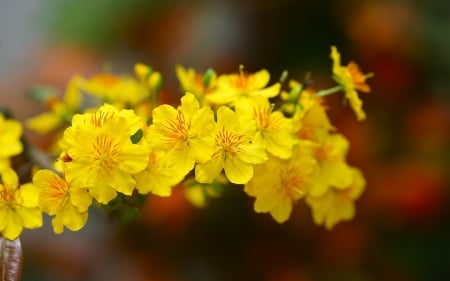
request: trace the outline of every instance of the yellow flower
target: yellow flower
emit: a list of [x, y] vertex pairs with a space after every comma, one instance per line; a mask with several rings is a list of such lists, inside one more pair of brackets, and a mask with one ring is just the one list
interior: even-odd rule
[[326, 112], [326, 107], [322, 103], [323, 100], [320, 98], [313, 98], [313, 100], [308, 104], [308, 108], [304, 110], [297, 110], [293, 118], [296, 130], [300, 139], [310, 140], [315, 142], [319, 142], [328, 136], [330, 131], [335, 131], [335, 127], [331, 123]]
[[262, 146], [251, 142], [254, 137], [256, 128], [254, 121], [250, 120], [243, 122], [238, 117], [231, 109], [225, 106], [221, 106], [217, 112], [217, 124], [215, 132], [215, 149], [212, 155], [212, 159], [205, 163], [197, 164], [195, 171], [195, 177], [198, 182], [203, 183], [210, 183], [219, 176], [223, 168], [227, 178], [231, 183], [240, 184], [244, 184], [248, 182], [253, 175], [253, 164], [261, 163], [268, 158]]
[[94, 113], [86, 113], [82, 115], [75, 115], [73, 119], [73, 126], [65, 130], [61, 146], [65, 152], [66, 172], [65, 176], [68, 182], [77, 186], [88, 187], [91, 194], [99, 203], [105, 204], [117, 196], [117, 191], [130, 196], [135, 186], [135, 181], [131, 174], [135, 174], [147, 168], [149, 151], [147, 147], [139, 144], [133, 144], [130, 138], [136, 131], [137, 124], [134, 116], [129, 116], [131, 111], [120, 111], [124, 114], [117, 113], [109, 106], [104, 106]]
[[152, 150], [149, 155], [148, 167], [144, 170], [134, 175], [136, 182], [136, 188], [140, 194], [146, 194], [150, 192], [156, 195], [165, 197], [171, 195], [172, 188], [182, 180], [185, 174], [174, 168], [166, 156], [166, 152], [162, 151]]
[[64, 226], [73, 231], [78, 231], [86, 224], [88, 216], [88, 208], [91, 204], [92, 198], [87, 188], [75, 186], [53, 172], [49, 170], [39, 170], [33, 177], [33, 184], [40, 189], [39, 203], [41, 210], [53, 216], [52, 223], [54, 232], [58, 234], [63, 232]]
[[310, 189], [310, 193], [314, 196], [320, 196], [327, 192], [330, 186], [343, 187], [350, 185], [352, 179], [351, 170], [347, 163], [345, 158], [349, 148], [349, 144], [346, 138], [340, 134], [327, 134], [324, 139], [317, 143], [314, 156], [319, 164], [315, 172], [315, 177]]
[[0, 232], [2, 236], [10, 240], [14, 240], [19, 237], [23, 229], [23, 228], [34, 229], [42, 226], [42, 214], [38, 206], [38, 202], [39, 190], [31, 184], [25, 184], [19, 187], [19, 181], [17, 175], [11, 168], [0, 171]]
[[162, 77], [160, 73], [156, 71], [155, 71], [150, 67], [146, 65], [141, 63], [137, 63], [136, 65], [135, 63], [135, 73], [141, 82], [143, 82], [151, 89], [153, 93], [156, 93], [161, 89], [162, 85]]
[[0, 113], [0, 162], [3, 162], [3, 165], [0, 166], [9, 166], [9, 158], [16, 155], [20, 154], [23, 150], [23, 146], [20, 140], [22, 133], [22, 128], [21, 123], [15, 120], [6, 120], [4, 116]]
[[187, 199], [190, 203], [199, 208], [203, 208], [206, 207], [211, 199], [220, 197], [222, 195], [224, 186], [225, 186], [229, 183], [225, 176], [221, 174], [218, 178], [215, 179], [213, 183], [203, 184], [196, 181], [194, 179], [188, 180], [183, 183], [184, 187], [184, 192]]
[[247, 118], [254, 120], [256, 124], [256, 134], [253, 142], [259, 144], [263, 147], [270, 153], [275, 156], [285, 159], [290, 157], [292, 153], [292, 147], [296, 141], [291, 120], [284, 117], [282, 113], [278, 111], [273, 111], [272, 107], [267, 98], [259, 96], [251, 99], [242, 100], [235, 103], [237, 116], [247, 116]]
[[290, 216], [294, 203], [308, 193], [312, 173], [316, 166], [316, 162], [312, 156], [311, 150], [307, 143], [301, 145], [295, 147], [293, 153], [292, 158], [285, 160], [274, 157], [259, 165], [255, 165], [255, 172], [254, 176], [245, 186], [244, 190], [248, 195], [256, 197], [254, 208], [257, 213], [269, 213], [279, 223], [285, 222]]
[[177, 77], [179, 81], [183, 92], [189, 92], [195, 95], [197, 99], [201, 102], [205, 101], [204, 97], [213, 91], [216, 85], [217, 79], [215, 73], [211, 73], [209, 84], [205, 86], [205, 78], [204, 74], [197, 73], [193, 68], [186, 69], [180, 65], [177, 65], [175, 69]]
[[101, 73], [103, 74], [98, 74], [85, 81], [82, 88], [89, 93], [100, 98], [105, 102], [112, 104], [117, 107], [122, 108], [133, 107], [139, 104], [149, 97], [149, 92], [145, 85], [134, 79], [132, 77], [115, 75], [107, 73]]
[[342, 86], [345, 92], [346, 99], [348, 99], [353, 110], [357, 116], [357, 120], [364, 120], [366, 117], [365, 113], [362, 108], [362, 102], [359, 97], [357, 91], [358, 90], [366, 93], [370, 92], [370, 87], [365, 81], [366, 77], [360, 70], [357, 64], [351, 61], [346, 67], [341, 65], [340, 55], [335, 46], [332, 46], [330, 56], [333, 61], [333, 65], [332, 70], [333, 74], [333, 78], [336, 82]]
[[343, 188], [341, 187], [334, 187], [329, 190], [323, 195], [319, 197], [307, 196], [306, 201], [312, 209], [314, 222], [318, 225], [324, 225], [329, 230], [333, 228], [335, 224], [339, 223], [341, 221], [347, 221], [353, 219], [355, 212], [354, 201], [360, 197], [365, 187], [365, 180], [360, 170], [353, 168], [351, 170], [351, 183], [347, 186]]
[[199, 103], [192, 93], [188, 93], [181, 98], [181, 105], [176, 109], [168, 104], [161, 105], [154, 109], [153, 114], [153, 124], [149, 127], [147, 136], [146, 138], [155, 149], [167, 151], [167, 157], [173, 161], [173, 168], [185, 176], [193, 167], [196, 162], [202, 163], [210, 159], [214, 146], [214, 137], [212, 131], [215, 125], [213, 111], [208, 107], [200, 107]]
[[81, 98], [80, 87], [82, 82], [82, 78], [78, 76], [74, 76], [70, 81], [66, 89], [65, 95], [62, 101], [55, 97], [51, 97], [46, 101], [50, 111], [38, 115], [27, 120], [26, 123], [27, 127], [41, 134], [46, 134], [64, 125], [69, 123], [73, 115], [79, 111], [81, 103]]
[[270, 75], [268, 71], [264, 69], [252, 74], [246, 73], [241, 69], [239, 74], [222, 75], [218, 77], [217, 84], [217, 89], [207, 96], [208, 101], [215, 104], [229, 104], [241, 97], [246, 97], [263, 96], [269, 98], [277, 96], [280, 90], [280, 84], [276, 83], [270, 87], [266, 87], [270, 79]]

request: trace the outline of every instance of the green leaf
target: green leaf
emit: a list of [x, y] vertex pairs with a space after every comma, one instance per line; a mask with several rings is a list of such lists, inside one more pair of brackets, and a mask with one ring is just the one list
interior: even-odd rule
[[134, 134], [130, 137], [130, 141], [131, 140], [133, 144], [137, 144], [141, 139], [143, 136], [143, 131], [142, 129], [138, 129], [135, 134]]

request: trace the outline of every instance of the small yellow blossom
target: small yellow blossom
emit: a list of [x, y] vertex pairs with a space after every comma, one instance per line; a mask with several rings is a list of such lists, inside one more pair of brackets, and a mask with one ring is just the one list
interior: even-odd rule
[[229, 108], [225, 106], [221, 106], [217, 111], [217, 125], [215, 131], [215, 148], [212, 155], [212, 159], [205, 163], [197, 164], [195, 171], [195, 177], [198, 182], [203, 183], [212, 183], [219, 175], [223, 169], [226, 176], [231, 183], [240, 184], [245, 184], [253, 177], [253, 164], [258, 164], [264, 162], [267, 158], [264, 148], [259, 144], [251, 143], [256, 132], [255, 122], [249, 119], [247, 122], [243, 121]]
[[193, 179], [190, 181], [188, 180], [182, 184], [185, 186], [184, 191], [186, 197], [190, 203], [199, 208], [203, 208], [207, 206], [210, 200], [211, 199], [220, 197], [222, 195], [224, 186], [225, 186], [229, 183], [225, 176], [222, 174], [211, 183], [203, 184], [198, 182]]
[[66, 180], [77, 186], [88, 187], [91, 194], [98, 202], [105, 204], [117, 196], [117, 191], [130, 196], [135, 186], [135, 181], [131, 174], [135, 174], [147, 168], [149, 151], [147, 147], [139, 144], [133, 144], [130, 138], [136, 131], [131, 124], [135, 124], [135, 117], [130, 115], [129, 111], [121, 111], [125, 114], [117, 114], [108, 106], [104, 106], [94, 113], [86, 113], [82, 115], [75, 115], [73, 119], [73, 126], [65, 130], [61, 146], [65, 152], [66, 162]]
[[310, 193], [314, 196], [320, 196], [327, 192], [330, 186], [343, 187], [350, 185], [352, 179], [351, 170], [347, 163], [345, 158], [349, 148], [348, 140], [342, 134], [333, 134], [329, 133], [316, 145], [314, 157], [319, 163], [315, 172], [315, 177], [310, 189]]
[[314, 222], [318, 225], [324, 225], [329, 230], [333, 228], [338, 222], [351, 220], [354, 217], [355, 211], [354, 201], [360, 197], [365, 187], [365, 180], [360, 170], [351, 167], [351, 181], [349, 185], [343, 188], [341, 187], [333, 187], [320, 197], [307, 196], [306, 201], [312, 209]]
[[133, 78], [132, 77], [115, 75], [108, 73], [104, 73], [102, 74], [98, 74], [85, 81], [83, 84], [83, 89], [88, 93], [96, 96], [100, 98], [105, 102], [112, 104], [119, 108], [124, 108], [133, 107], [139, 104], [149, 97], [149, 92], [146, 86]]
[[45, 112], [27, 120], [26, 124], [28, 128], [42, 134], [46, 134], [60, 127], [65, 124], [69, 124], [72, 116], [80, 110], [81, 103], [81, 99], [80, 87], [83, 80], [80, 76], [75, 76], [70, 81], [67, 87], [62, 101], [55, 97], [50, 97], [46, 102], [50, 110], [49, 112]]
[[20, 140], [22, 133], [22, 126], [20, 122], [15, 120], [10, 120], [12, 119], [7, 120], [1, 113], [0, 116], [0, 158], [8, 158], [20, 154], [23, 150], [23, 146]]
[[292, 152], [292, 147], [296, 141], [293, 129], [293, 125], [290, 119], [284, 117], [280, 111], [273, 111], [273, 108], [266, 97], [259, 96], [251, 99], [247, 99], [235, 102], [236, 114], [239, 116], [246, 116], [250, 119], [255, 121], [256, 125], [256, 134], [253, 142], [262, 146], [270, 153], [275, 156], [285, 159], [290, 157]]
[[149, 155], [149, 161], [146, 169], [134, 175], [136, 182], [136, 189], [141, 194], [151, 193], [156, 195], [165, 197], [171, 195], [172, 188], [182, 180], [185, 174], [174, 168], [166, 156], [166, 152], [156, 150], [152, 150]]
[[203, 163], [209, 160], [213, 151], [214, 145], [214, 136], [212, 131], [215, 124], [213, 112], [209, 107], [200, 107], [199, 103], [192, 93], [188, 93], [181, 98], [181, 105], [176, 109], [169, 105], [161, 105], [154, 109], [153, 114], [153, 124], [148, 128], [147, 138], [153, 148], [161, 150], [167, 151], [167, 157], [173, 159], [174, 167], [177, 171], [185, 175], [193, 168], [196, 162]]
[[10, 240], [14, 240], [19, 237], [24, 228], [33, 229], [38, 228], [42, 226], [42, 214], [38, 206], [38, 202], [39, 190], [33, 185], [29, 183], [19, 186], [19, 180], [17, 175], [11, 168], [0, 171], [0, 232], [3, 237]]
[[353, 110], [357, 116], [357, 120], [364, 120], [366, 117], [365, 113], [362, 108], [362, 102], [358, 95], [357, 90], [366, 93], [370, 92], [370, 87], [365, 81], [366, 77], [360, 70], [357, 64], [352, 61], [346, 66], [341, 65], [340, 55], [335, 46], [332, 46], [330, 56], [333, 61], [333, 65], [332, 70], [333, 74], [333, 78], [337, 83], [343, 87], [345, 94], [346, 99], [348, 99]]
[[319, 142], [328, 136], [329, 132], [335, 131], [334, 125], [332, 125], [326, 112], [326, 108], [323, 104], [323, 100], [320, 98], [314, 98], [310, 101], [308, 101], [308, 107], [303, 110], [297, 110], [293, 118], [295, 126], [295, 129], [298, 133], [299, 138], [302, 139], [310, 140], [315, 142]]
[[269, 98], [277, 96], [280, 91], [280, 83], [276, 83], [270, 87], [266, 87], [270, 79], [270, 75], [268, 71], [264, 69], [252, 74], [246, 73], [241, 69], [239, 74], [222, 75], [218, 77], [216, 89], [206, 97], [208, 101], [214, 104], [229, 104], [234, 102], [241, 97], [247, 97], [262, 96]]
[[177, 77], [180, 83], [182, 92], [189, 92], [195, 95], [197, 99], [201, 102], [205, 101], [204, 97], [213, 91], [216, 85], [217, 79], [215, 73], [211, 73], [210, 81], [209, 81], [208, 85], [205, 85], [205, 78], [204, 74], [197, 73], [193, 68], [186, 69], [180, 65], [177, 65], [175, 69]]
[[248, 195], [256, 197], [254, 208], [257, 213], [269, 213], [279, 223], [283, 223], [289, 218], [292, 211], [293, 205], [296, 201], [305, 196], [308, 192], [312, 174], [317, 164], [312, 155], [311, 147], [305, 142], [294, 148], [292, 158], [285, 160], [274, 157], [259, 165], [255, 165], [255, 172], [254, 176], [245, 186], [244, 190]]
[[316, 98], [315, 94], [315, 90], [310, 87], [306, 87], [297, 81], [292, 79], [288, 83], [289, 88], [289, 92], [285, 91], [281, 91], [280, 97], [283, 102], [281, 106], [281, 110], [291, 116], [295, 114], [299, 117], [301, 117], [303, 113], [307, 111], [312, 104], [315, 103]]
[[41, 210], [53, 216], [52, 223], [54, 232], [58, 234], [63, 232], [64, 226], [73, 231], [78, 231], [86, 224], [88, 216], [88, 208], [91, 204], [92, 198], [89, 193], [88, 188], [75, 186], [59, 176], [52, 171], [48, 170], [39, 170], [33, 177], [33, 184], [40, 189], [39, 203]]

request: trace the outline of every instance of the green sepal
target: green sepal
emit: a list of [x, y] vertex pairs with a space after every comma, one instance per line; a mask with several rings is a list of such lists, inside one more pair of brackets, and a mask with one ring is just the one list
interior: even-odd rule
[[208, 68], [205, 72], [204, 74], [203, 81], [203, 85], [207, 88], [209, 87], [211, 83], [213, 78], [216, 76], [216, 72], [212, 68]]
[[135, 134], [133, 134], [130, 138], [131, 142], [134, 144], [136, 144], [142, 139], [143, 135], [143, 131], [142, 129], [138, 129]]
[[32, 98], [34, 100], [40, 102], [44, 102], [55, 96], [55, 94], [57, 91], [57, 89], [53, 87], [49, 86], [37, 85], [39, 86], [34, 86], [28, 90], [28, 96]]

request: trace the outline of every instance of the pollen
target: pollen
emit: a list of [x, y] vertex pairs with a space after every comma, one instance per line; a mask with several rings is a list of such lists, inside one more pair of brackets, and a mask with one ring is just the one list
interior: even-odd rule
[[97, 127], [101, 127], [109, 120], [114, 117], [114, 113], [100, 111], [91, 115], [91, 123]]
[[43, 191], [41, 199], [42, 201], [48, 203], [52, 206], [57, 210], [61, 209], [67, 202], [69, 193], [69, 188], [67, 183], [59, 178], [59, 177], [55, 175], [50, 177], [48, 183], [48, 187]]
[[267, 129], [270, 125], [272, 120], [271, 119], [271, 110], [270, 108], [265, 106], [266, 107], [256, 109], [256, 107], [253, 112], [253, 117], [256, 121], [259, 128], [263, 129]]
[[161, 129], [163, 137], [165, 138], [161, 141], [167, 145], [173, 145], [177, 143], [181, 143], [186, 141], [189, 136], [189, 130], [191, 126], [190, 121], [186, 122], [184, 115], [181, 111], [178, 111], [177, 118], [174, 120], [169, 120], [164, 124], [162, 124], [162, 129]]
[[1, 200], [5, 203], [7, 204], [11, 204], [15, 202], [15, 195], [13, 190], [7, 189], [9, 188], [5, 185], [3, 185], [2, 187], [1, 185], [0, 196]]
[[359, 67], [355, 62], [351, 61], [346, 67], [350, 75], [356, 89], [360, 90], [362, 92], [366, 93], [370, 92], [370, 88], [368, 84], [365, 83], [366, 78], [362, 72]]
[[116, 167], [119, 162], [118, 155], [119, 157], [119, 148], [117, 144], [113, 142], [111, 138], [106, 135], [98, 135], [96, 140], [93, 144], [94, 159], [95, 159], [94, 163], [96, 164], [99, 171], [109, 171]]
[[241, 71], [239, 75], [233, 75], [230, 80], [230, 84], [234, 86], [235, 88], [240, 89], [245, 89], [248, 87], [249, 83], [249, 76], [248, 74]]
[[280, 182], [280, 186], [281, 192], [290, 198], [294, 199], [304, 195], [306, 193], [305, 184], [305, 178], [301, 174], [299, 170], [293, 167], [290, 167], [286, 169], [281, 169], [279, 174]]
[[223, 127], [222, 128], [217, 134], [216, 137], [216, 143], [219, 144], [220, 148], [214, 155], [215, 156], [219, 156], [216, 154], [222, 154], [224, 158], [229, 157], [233, 157], [238, 153], [242, 152], [242, 148], [239, 146], [244, 143], [243, 138], [244, 136], [240, 134], [236, 134], [231, 132]]

